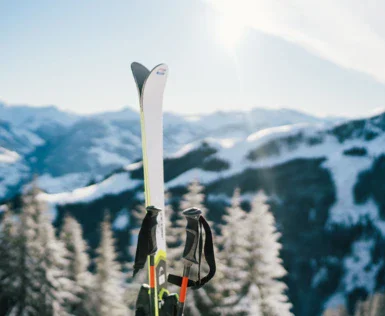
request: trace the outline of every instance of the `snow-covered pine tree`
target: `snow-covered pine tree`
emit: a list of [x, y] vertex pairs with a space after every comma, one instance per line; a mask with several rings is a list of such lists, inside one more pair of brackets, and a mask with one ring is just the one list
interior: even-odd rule
[[97, 252], [98, 256], [95, 260], [96, 266], [96, 273], [94, 281], [91, 299], [92, 311], [92, 315], [99, 316], [126, 316], [128, 313], [128, 309], [125, 304], [124, 297], [124, 276], [121, 271], [121, 267], [117, 260], [117, 255], [115, 251], [113, 235], [110, 222], [110, 218], [107, 213], [101, 225], [101, 240]]
[[[260, 297], [260, 308], [262, 316], [288, 316], [293, 314], [290, 312], [291, 306], [285, 293], [286, 286], [280, 279], [287, 273], [282, 265], [282, 261], [279, 256], [281, 245], [278, 241], [280, 236], [275, 227], [275, 220], [266, 203], [266, 196], [260, 192], [255, 198], [250, 212], [245, 219], [243, 227], [247, 233], [245, 239], [246, 251], [248, 266], [248, 276], [244, 279], [243, 294], [253, 293], [252, 288], [256, 286], [258, 288]], [[255, 315], [252, 309], [248, 310], [255, 302], [243, 300], [242, 305], [246, 315]]]
[[[245, 244], [246, 233], [244, 225], [245, 225], [246, 212], [241, 207], [241, 202], [240, 189], [235, 189], [232, 199], [230, 207], [227, 207], [223, 218], [223, 225], [221, 225], [221, 236], [217, 236], [218, 247], [220, 250], [217, 255], [217, 272], [216, 281], [218, 309], [221, 315], [236, 315], [242, 312], [241, 308], [243, 305], [241, 300], [246, 300], [249, 296], [253, 297], [259, 293], [258, 288], [252, 287], [245, 297], [242, 292], [244, 284], [244, 280], [248, 278], [247, 266], [247, 250]], [[260, 300], [252, 302], [259, 305]], [[258, 310], [258, 307], [254, 306], [253, 311]]]
[[358, 301], [356, 304], [355, 309], [354, 316], [383, 316], [385, 311], [385, 294], [383, 293], [375, 293], [367, 298], [365, 301]]
[[355, 306], [354, 316], [365, 316], [369, 315], [370, 310], [369, 309], [369, 302], [367, 301], [358, 301]]
[[[21, 314], [37, 315], [36, 304], [38, 297], [38, 289], [36, 285], [38, 281], [37, 270], [36, 268], [41, 250], [38, 240], [38, 226], [36, 220], [36, 216], [37, 210], [28, 199], [24, 195], [22, 212], [20, 216], [19, 226], [12, 242], [13, 247], [11, 264], [12, 268], [5, 271], [7, 277], [1, 278], [1, 288], [14, 298], [7, 311], [6, 315], [23, 315]], [[5, 224], [9, 225], [9, 218]]]
[[258, 316], [262, 316], [266, 315], [262, 313], [260, 302], [261, 302], [261, 297], [259, 289], [256, 284], [252, 284], [248, 289], [247, 293], [243, 295], [236, 305], [233, 308], [233, 313], [231, 314], [223, 314], [226, 315], [248, 315]]
[[17, 221], [15, 221], [13, 212], [7, 209], [4, 213], [1, 223], [0, 228], [0, 299], [0, 315], [5, 315], [7, 310], [14, 302], [15, 296], [14, 298], [13, 288], [8, 285], [14, 281], [12, 277], [18, 268], [19, 258], [20, 253], [19, 253], [17, 245], [17, 234], [18, 232]]
[[15, 301], [6, 314], [11, 316], [16, 315], [62, 316], [69, 315], [65, 303], [74, 299], [74, 295], [68, 290], [74, 285], [67, 277], [67, 267], [68, 263], [65, 257], [65, 249], [62, 243], [57, 240], [53, 227], [47, 214], [47, 210], [43, 203], [38, 200], [39, 189], [33, 184], [31, 190], [23, 196], [23, 201], [22, 212], [18, 228], [16, 243], [14, 249], [17, 254], [18, 263], [13, 272], [9, 277], [10, 282], [8, 283], [9, 291], [14, 293]]
[[[203, 193], [204, 189], [204, 186], [200, 184], [198, 180], [196, 179], [195, 179], [188, 185], [187, 189], [187, 193], [183, 195], [183, 196], [180, 203], [180, 212], [181, 212], [186, 209], [191, 207], [195, 207], [201, 209], [204, 216], [206, 216], [207, 210], [208, 209], [204, 206], [205, 194]], [[185, 222], [184, 225], [185, 227]]]
[[82, 236], [83, 233], [81, 225], [71, 215], [66, 215], [64, 221], [60, 235], [60, 238], [66, 249], [66, 256], [69, 263], [68, 266], [68, 278], [73, 281], [74, 285], [71, 291], [75, 294], [77, 299], [68, 303], [71, 314], [82, 316], [80, 315], [90, 315], [87, 311], [90, 309], [87, 307], [88, 297], [90, 293], [90, 289], [92, 282], [92, 275], [88, 270], [90, 260], [87, 251], [87, 245]]
[[371, 312], [369, 316], [379, 316], [384, 315], [385, 311], [385, 294], [383, 293], [375, 293], [371, 298]]
[[[204, 217], [207, 217], [208, 211], [204, 204], [205, 199], [204, 188], [196, 178], [193, 182], [188, 185], [186, 194], [183, 195], [177, 215], [175, 225], [173, 228], [173, 235], [181, 241], [180, 245], [174, 248], [171, 252], [176, 251], [173, 259], [175, 262], [175, 274], [181, 274], [183, 270], [183, 263], [181, 259], [182, 257], [185, 243], [186, 233], [186, 220], [182, 214], [182, 211], [188, 208], [195, 207], [201, 209]], [[214, 293], [215, 289], [213, 283], [215, 279], [213, 279], [201, 289], [197, 290], [189, 290], [187, 296], [185, 307], [185, 315], [193, 316], [206, 315], [214, 315], [216, 314], [213, 301], [209, 293]], [[192, 279], [196, 278], [197, 265], [193, 265], [190, 275]], [[206, 264], [203, 264], [201, 268], [202, 270], [202, 276], [208, 272], [208, 268]], [[215, 245], [215, 240], [214, 243], [214, 251], [217, 253]], [[210, 226], [213, 228], [212, 222], [209, 222]]]

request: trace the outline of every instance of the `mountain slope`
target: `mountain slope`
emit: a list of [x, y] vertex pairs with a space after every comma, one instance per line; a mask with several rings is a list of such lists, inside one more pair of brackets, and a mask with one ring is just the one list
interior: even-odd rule
[[[290, 274], [285, 280], [289, 287], [289, 296], [294, 305], [294, 314], [299, 316], [320, 315], [324, 308], [346, 303], [351, 311], [356, 301], [375, 291], [384, 290], [385, 281], [385, 199], [383, 194], [385, 187], [385, 113], [371, 118], [351, 121], [331, 126], [320, 124], [316, 125], [302, 124], [272, 128], [256, 132], [245, 138], [232, 141], [214, 138], [193, 142], [164, 160], [166, 187], [173, 197], [171, 201], [177, 207], [180, 196], [186, 192], [186, 185], [195, 177], [205, 185], [210, 219], [218, 223], [235, 187], [239, 187], [243, 194], [245, 208], [249, 207], [250, 196], [263, 189], [270, 198], [271, 207], [282, 235], [284, 265]], [[101, 219], [106, 208], [116, 217], [143, 202], [143, 170], [139, 162], [113, 173], [103, 181], [71, 192], [53, 195], [46, 194], [41, 197], [48, 201], [53, 209], [57, 209], [57, 223], [59, 224], [65, 212], [70, 212], [80, 220], [85, 228], [85, 234], [92, 246], [96, 244], [95, 224]], [[131, 229], [136, 225], [134, 217], [129, 219], [126, 229], [117, 231], [123, 259], [131, 259], [131, 254], [127, 252]]]
[[[7, 149], [18, 153], [26, 168], [30, 170], [29, 176], [24, 175], [17, 177], [22, 181], [16, 186], [9, 187], [9, 192], [5, 192], [0, 198], [18, 193], [14, 189], [21, 186], [32, 178], [33, 174], [39, 175], [39, 183], [42, 188], [52, 193], [56, 193], [75, 189], [102, 179], [114, 170], [140, 159], [141, 155], [140, 122], [138, 112], [126, 107], [120, 111], [84, 116], [63, 112], [52, 106], [48, 107], [10, 106], [0, 102], [0, 113], [3, 121], [0, 122], [0, 145]], [[206, 115], [197, 116], [193, 118], [167, 112], [164, 116], [164, 136], [165, 152], [169, 154], [179, 152], [184, 145], [193, 142], [198, 142], [204, 138], [211, 137], [228, 144], [244, 139], [251, 132], [262, 128], [276, 126], [286, 123], [322, 122], [325, 120], [291, 110], [278, 110], [255, 109], [248, 111], [218, 112]]]

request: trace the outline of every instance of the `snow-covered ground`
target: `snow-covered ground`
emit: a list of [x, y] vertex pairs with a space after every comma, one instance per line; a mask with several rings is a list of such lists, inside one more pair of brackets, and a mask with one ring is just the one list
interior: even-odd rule
[[117, 173], [99, 183], [85, 187], [76, 189], [72, 191], [68, 192], [52, 194], [42, 193], [40, 194], [40, 198], [45, 201], [52, 205], [60, 205], [80, 203], [87, 203], [98, 199], [108, 195], [116, 195], [122, 192], [127, 190], [134, 189], [142, 181], [130, 179], [129, 173]]
[[[328, 132], [329, 128], [322, 124], [311, 125], [307, 124], [295, 124], [297, 125], [275, 127], [256, 132], [241, 140], [233, 140], [209, 138], [203, 140], [211, 147], [218, 151], [211, 156], [229, 163], [230, 167], [226, 170], [218, 172], [208, 171], [197, 168], [190, 169], [166, 183], [166, 189], [181, 185], [186, 185], [193, 179], [197, 179], [204, 184], [239, 173], [248, 168], [266, 168], [285, 163], [291, 160], [301, 158], [326, 158], [323, 167], [329, 170], [335, 184], [337, 197], [336, 202], [332, 207], [328, 221], [329, 225], [336, 224], [351, 225], [355, 224], [365, 216], [374, 222], [385, 237], [385, 222], [380, 218], [377, 205], [371, 199], [362, 205], [357, 205], [354, 200], [353, 189], [359, 173], [371, 167], [374, 159], [383, 153], [381, 149], [385, 143], [385, 133], [369, 142], [362, 139], [353, 139], [340, 143], [336, 137]], [[118, 194], [126, 190], [134, 188], [140, 181], [130, 179], [127, 173], [113, 175], [107, 179], [97, 184], [63, 193], [45, 195], [45, 199], [51, 203], [58, 204], [86, 203], [108, 194]], [[245, 158], [251, 150], [256, 150], [271, 141], [298, 135], [305, 139], [321, 136], [322, 142], [311, 145], [304, 141], [300, 141], [294, 146], [288, 146], [284, 141], [280, 143], [280, 150], [279, 154], [263, 157], [255, 161]], [[170, 157], [179, 158], [196, 149], [203, 144], [201, 140], [186, 145]], [[352, 156], [342, 154], [345, 150], [354, 147], [365, 147], [368, 154], [363, 156]], [[134, 170], [140, 167], [141, 162], [125, 166], [126, 171]], [[55, 180], [45, 176], [45, 185], [55, 184]], [[79, 179], [71, 179], [71, 181], [79, 181]], [[65, 183], [66, 178], [60, 179]]]

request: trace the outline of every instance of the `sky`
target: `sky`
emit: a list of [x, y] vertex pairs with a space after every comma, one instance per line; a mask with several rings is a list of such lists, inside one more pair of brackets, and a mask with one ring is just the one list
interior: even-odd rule
[[275, 108], [290, 108], [321, 116], [330, 115], [358, 117], [376, 112], [385, 107], [385, 22], [382, 15], [385, 9], [385, 2], [374, 0], [291, 0], [191, 0], [187, 1], [169, 0], [54, 1], [44, 0], [0, 0], [0, 100], [10, 105], [27, 104], [34, 106], [55, 105], [62, 109], [79, 113], [91, 113], [121, 109], [125, 106], [137, 108], [138, 98], [130, 67], [131, 62], [138, 61], [150, 68], [162, 62], [168, 63], [170, 71], [164, 97], [164, 110], [189, 114], [214, 112], [220, 110], [246, 110], [254, 107]]

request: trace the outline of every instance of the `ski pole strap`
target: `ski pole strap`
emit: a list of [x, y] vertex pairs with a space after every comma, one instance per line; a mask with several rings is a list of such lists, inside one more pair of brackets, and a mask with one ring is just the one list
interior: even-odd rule
[[[196, 281], [189, 279], [187, 286], [193, 289], [199, 289], [214, 277], [216, 271], [216, 267], [214, 251], [213, 242], [212, 232], [210, 227], [206, 220], [202, 215], [199, 219], [200, 226], [199, 251], [199, 258], [198, 265], [199, 263], [198, 274], [198, 280]], [[201, 278], [200, 276], [200, 272], [202, 253], [202, 246], [203, 242], [202, 233], [202, 226], [204, 227], [205, 233], [204, 256], [205, 254], [206, 261], [209, 267], [209, 272], [205, 277]], [[172, 274], [168, 274], [168, 282], [181, 287], [182, 281], [182, 277]]]
[[156, 254], [157, 248], [156, 233], [157, 219], [157, 215], [161, 210], [153, 206], [147, 206], [146, 209], [146, 214], [143, 220], [141, 228], [139, 232], [138, 240], [135, 259], [134, 268], [134, 276], [143, 268], [147, 260], [147, 256]]

